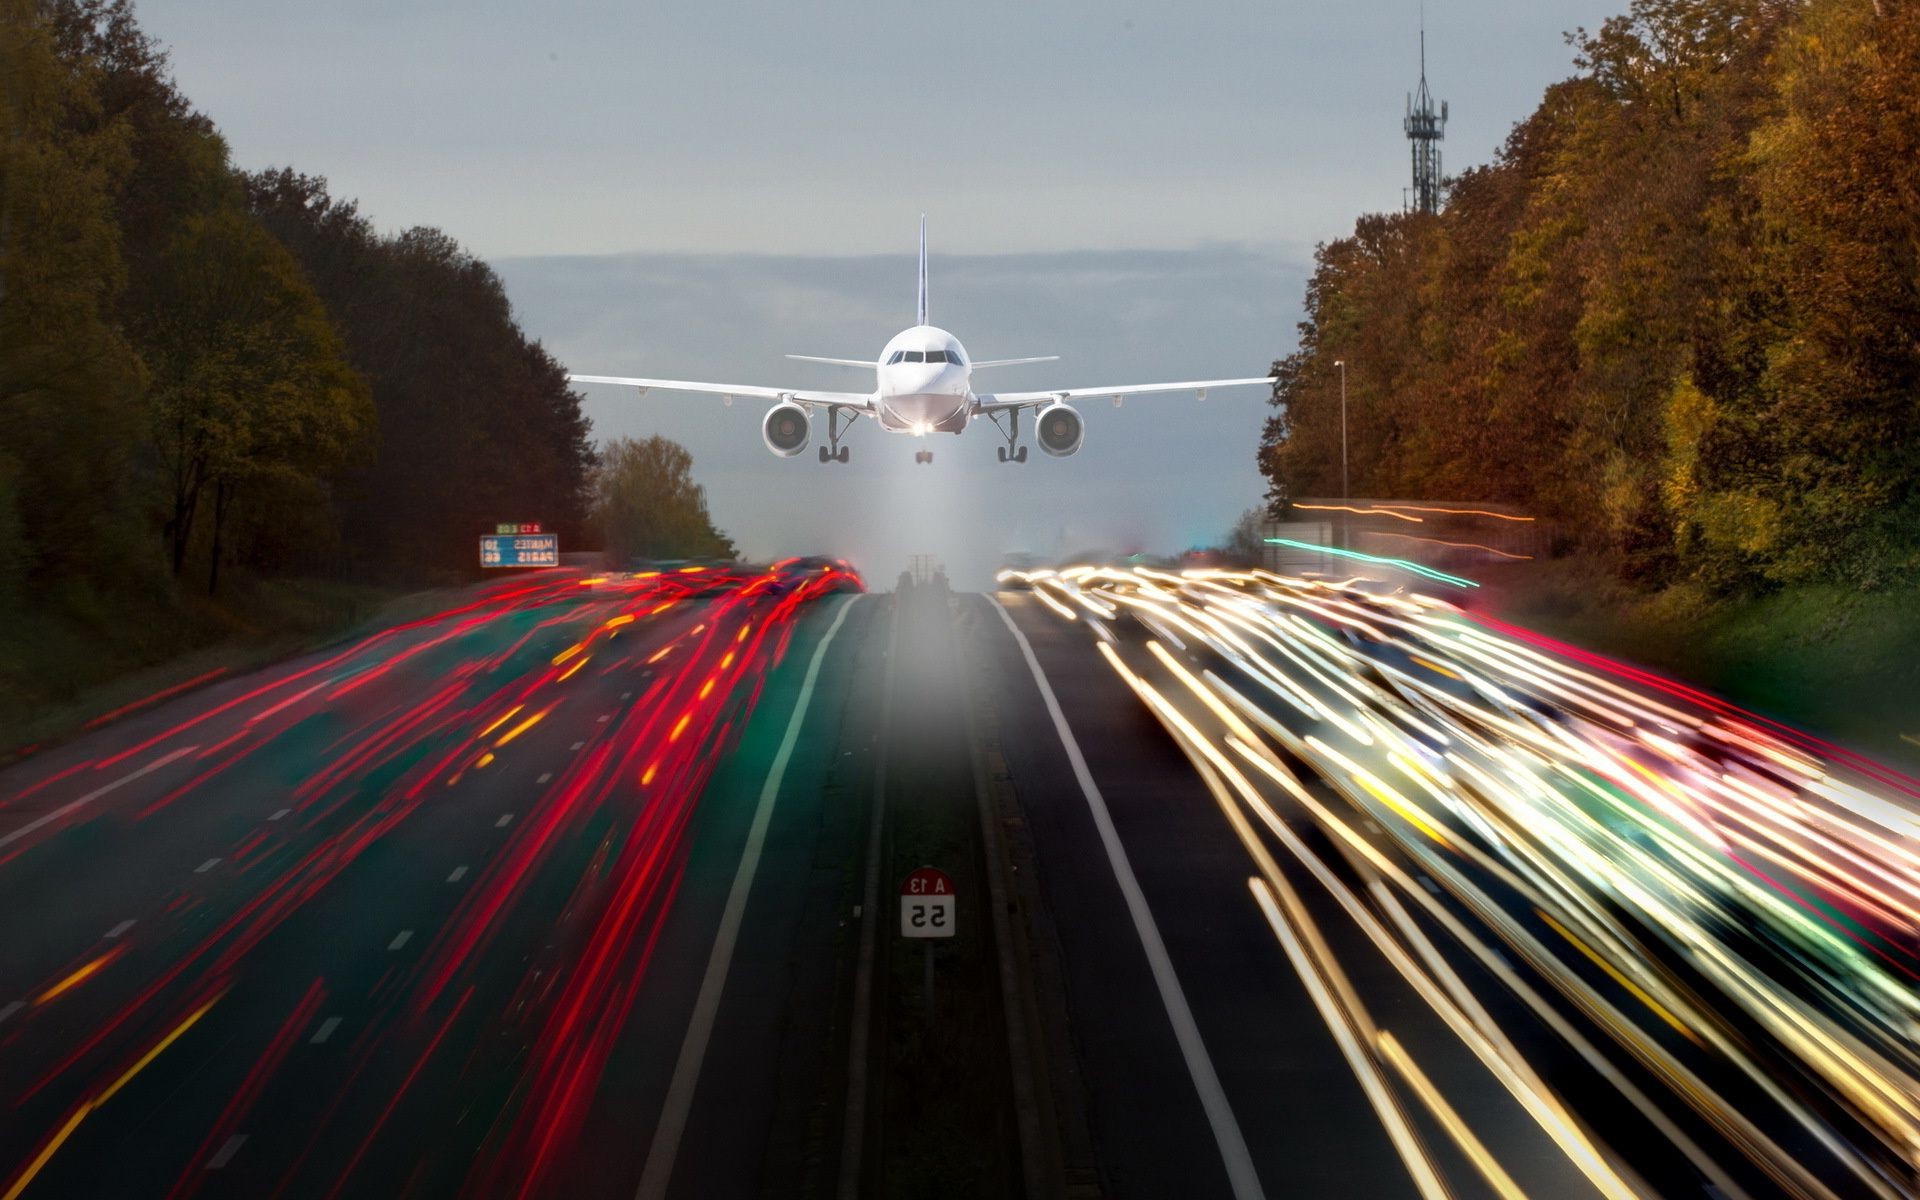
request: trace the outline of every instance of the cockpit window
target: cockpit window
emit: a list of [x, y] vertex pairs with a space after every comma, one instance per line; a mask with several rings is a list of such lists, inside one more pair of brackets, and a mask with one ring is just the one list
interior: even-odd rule
[[959, 349], [950, 349], [947, 353], [949, 362], [955, 364], [963, 364], [964, 360]]
[[904, 361], [916, 363], [923, 361], [923, 353], [919, 351], [906, 351]]
[[896, 364], [902, 362], [906, 352], [897, 349], [887, 361], [889, 365]]
[[930, 363], [944, 363], [948, 361], [946, 352], [943, 350], [931, 350], [926, 352], [926, 361]]

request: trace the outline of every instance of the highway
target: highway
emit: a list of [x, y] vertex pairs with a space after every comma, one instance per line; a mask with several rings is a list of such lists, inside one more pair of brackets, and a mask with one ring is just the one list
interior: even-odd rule
[[[1086, 569], [1010, 577], [998, 594], [867, 594], [849, 568], [809, 562], [601, 577], [550, 571], [473, 588], [441, 612], [249, 675], [162, 697], [0, 773], [0, 1104], [0, 1200], [44, 1196], [1314, 1196], [1912, 1196], [1916, 1081], [1914, 781], [1684, 689], [1419, 595], [1358, 581]], [[959, 934], [931, 951], [898, 935], [894, 893], [923, 864], [954, 878]]]

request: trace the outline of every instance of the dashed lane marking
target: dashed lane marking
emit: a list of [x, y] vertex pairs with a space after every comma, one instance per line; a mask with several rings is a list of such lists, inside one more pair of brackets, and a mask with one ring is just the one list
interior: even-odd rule
[[218, 865], [221, 859], [217, 857], [213, 857], [206, 860], [195, 869], [194, 873], [206, 873]]
[[342, 1018], [336, 1016], [325, 1019], [310, 1040], [310, 1044], [325, 1044], [342, 1023]]
[[227, 1165], [238, 1152], [247, 1139], [247, 1134], [236, 1134], [229, 1138], [209, 1161], [206, 1170], [218, 1170]]
[[290, 814], [291, 808], [281, 808], [266, 818], [270, 821], [278, 821]]
[[513, 819], [514, 814], [510, 813], [505, 813], [495, 823], [495, 828], [505, 828]]
[[17, 1000], [0, 1007], [0, 1023], [4, 1023], [8, 1019], [26, 1007], [25, 1002]]
[[460, 881], [466, 874], [469, 868], [465, 865], [460, 865], [455, 868], [447, 878], [447, 883], [454, 883]]
[[401, 949], [412, 937], [413, 931], [409, 929], [400, 931], [389, 944], [388, 949], [393, 952]]
[[548, 772], [540, 775], [536, 781], [537, 785], [546, 783], [552, 779], [552, 772]]
[[104, 936], [108, 939], [115, 939], [123, 935], [136, 924], [136, 919], [127, 919], [120, 922], [110, 929]]

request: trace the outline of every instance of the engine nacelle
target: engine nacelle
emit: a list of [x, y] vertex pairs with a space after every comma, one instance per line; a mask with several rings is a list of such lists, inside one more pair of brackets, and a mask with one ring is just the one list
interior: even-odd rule
[[1040, 411], [1035, 420], [1036, 438], [1042, 450], [1050, 456], [1061, 457], [1072, 455], [1080, 449], [1084, 438], [1084, 423], [1079, 413], [1065, 403], [1057, 402]]
[[770, 409], [763, 421], [763, 439], [768, 449], [780, 457], [793, 457], [806, 449], [810, 438], [810, 418], [805, 408], [784, 400]]

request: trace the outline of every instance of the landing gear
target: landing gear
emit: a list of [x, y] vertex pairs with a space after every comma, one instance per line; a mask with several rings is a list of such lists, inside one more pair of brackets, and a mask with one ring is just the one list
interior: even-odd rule
[[915, 458], [915, 462], [930, 464], [933, 460], [933, 452], [926, 450], [916, 451]]
[[1015, 408], [997, 412], [989, 412], [989, 418], [1001, 432], [1007, 443], [998, 449], [998, 458], [1000, 462], [1026, 463], [1028, 455], [1027, 447], [1018, 445], [1019, 431], [1019, 409]]
[[819, 448], [819, 461], [823, 464], [830, 462], [847, 463], [850, 458], [850, 450], [839, 445], [840, 439], [858, 418], [858, 411], [844, 411], [838, 407], [828, 407], [828, 444]]

